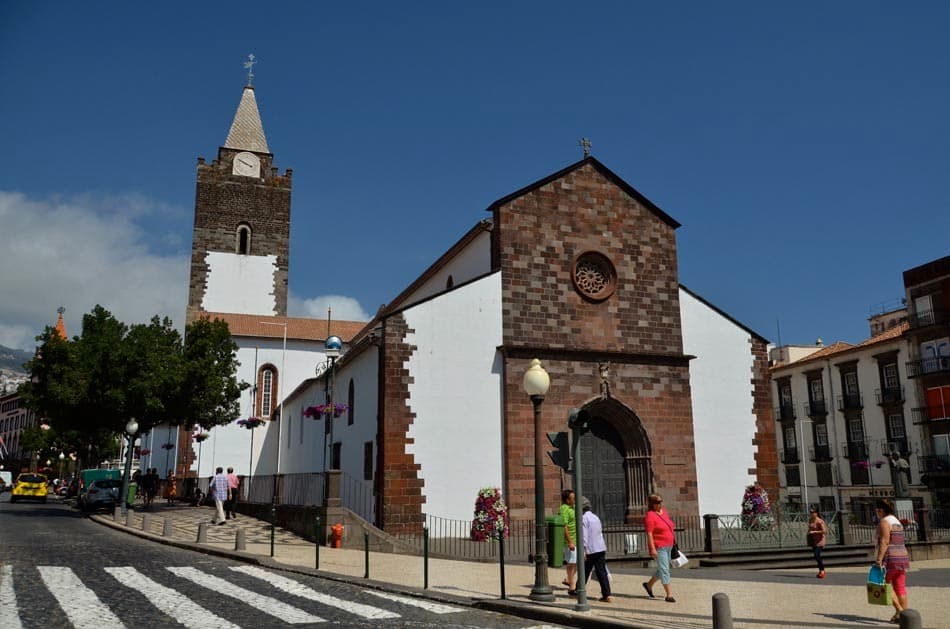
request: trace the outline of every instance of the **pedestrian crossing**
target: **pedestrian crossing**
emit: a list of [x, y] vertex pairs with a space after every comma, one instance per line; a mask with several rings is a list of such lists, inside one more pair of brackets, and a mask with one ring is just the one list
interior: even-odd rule
[[[333, 610], [366, 621], [399, 620], [402, 616], [399, 610], [420, 610], [433, 614], [434, 625], [440, 615], [462, 612], [465, 608], [366, 589], [359, 592], [387, 601], [387, 608], [349, 600], [318, 591], [292, 578], [254, 566], [232, 566], [229, 571], [242, 582], [236, 583], [223, 576], [191, 566], [170, 566], [152, 569], [152, 577], [135, 567], [125, 566], [94, 568], [94, 575], [83, 574], [93, 584], [87, 584], [72, 567], [60, 566], [18, 567], [16, 575], [12, 565], [1, 565], [0, 570], [0, 626], [4, 629], [31, 629], [30, 616], [20, 614], [37, 603], [36, 584], [42, 584], [75, 629], [116, 629], [140, 625], [142, 616], [159, 612], [182, 626], [195, 629], [241, 629], [242, 620], [254, 626], [240, 605], [229, 605], [238, 618], [225, 618], [195, 601], [218, 597], [234, 599], [249, 607], [256, 614], [271, 617], [274, 625], [308, 625], [329, 622], [320, 616], [321, 610]], [[124, 596], [141, 596], [154, 610], [145, 612], [137, 603], [136, 618], [121, 619], [122, 611], [111, 608], [95, 590], [115, 590], [118, 585]], [[288, 603], [275, 597], [279, 592], [302, 601], [300, 605]], [[24, 601], [17, 601], [17, 582], [22, 582], [23, 594]], [[172, 586], [158, 581], [166, 574], [173, 575]], [[201, 589], [206, 596], [195, 596], [195, 586]]]

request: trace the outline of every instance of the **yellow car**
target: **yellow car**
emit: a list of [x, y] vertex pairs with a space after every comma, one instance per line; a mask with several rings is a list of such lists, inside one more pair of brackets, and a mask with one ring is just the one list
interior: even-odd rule
[[47, 478], [44, 474], [30, 473], [21, 473], [17, 478], [14, 484], [11, 494], [10, 503], [23, 499], [37, 499], [43, 502], [47, 502]]

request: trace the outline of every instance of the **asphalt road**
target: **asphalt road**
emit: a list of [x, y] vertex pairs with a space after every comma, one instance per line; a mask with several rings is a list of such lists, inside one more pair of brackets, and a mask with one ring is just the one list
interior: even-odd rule
[[9, 492], [0, 496], [0, 625], [3, 629], [62, 627], [105, 629], [112, 627], [174, 627], [189, 626], [198, 628], [311, 626], [436, 627], [535, 627], [539, 624], [513, 617], [456, 606], [449, 606], [303, 575], [284, 573], [145, 541], [93, 523], [70, 506], [51, 497], [49, 503], [9, 503]]

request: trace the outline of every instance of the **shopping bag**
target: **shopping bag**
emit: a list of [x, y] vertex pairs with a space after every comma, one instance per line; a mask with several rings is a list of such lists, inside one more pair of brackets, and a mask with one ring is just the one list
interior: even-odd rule
[[867, 604], [887, 606], [892, 605], [893, 595], [892, 585], [885, 582], [885, 570], [875, 564], [869, 570], [866, 588], [867, 590]]
[[670, 555], [671, 559], [675, 559], [679, 557], [681, 553], [677, 543], [674, 542], [671, 549]]
[[638, 554], [638, 543], [637, 536], [631, 533], [629, 534], [625, 534], [624, 539], [624, 546], [623, 550], [624, 554]]
[[679, 568], [686, 566], [689, 560], [685, 554], [680, 550], [678, 556], [675, 558], [671, 558], [671, 563], [674, 567]]

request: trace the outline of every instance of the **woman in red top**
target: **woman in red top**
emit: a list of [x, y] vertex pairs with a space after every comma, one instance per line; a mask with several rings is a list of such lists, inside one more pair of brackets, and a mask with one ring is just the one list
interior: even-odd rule
[[652, 586], [659, 580], [665, 589], [665, 602], [676, 602], [670, 587], [670, 554], [674, 541], [674, 524], [667, 513], [663, 508], [663, 498], [656, 493], [649, 496], [648, 509], [644, 521], [649, 553], [657, 562], [657, 570], [650, 580], [642, 584], [648, 595], [653, 598]]

